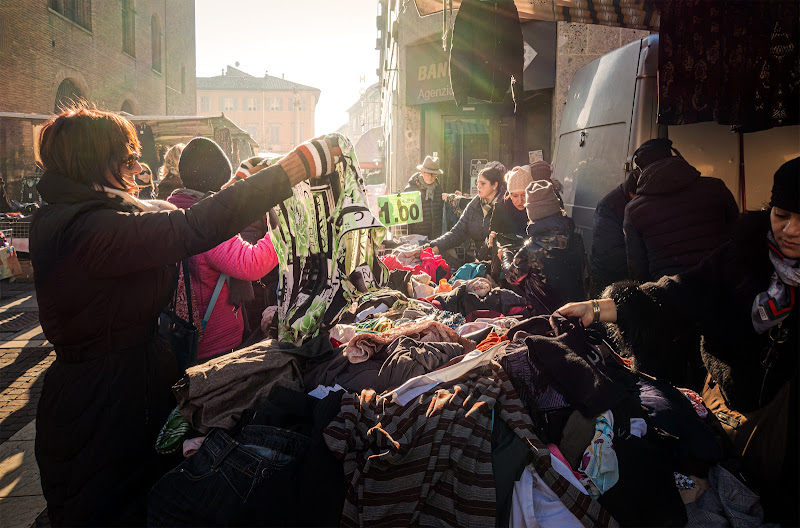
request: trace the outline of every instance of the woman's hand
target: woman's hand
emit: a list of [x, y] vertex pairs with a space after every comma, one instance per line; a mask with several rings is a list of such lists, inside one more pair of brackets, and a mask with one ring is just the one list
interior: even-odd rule
[[431, 250], [433, 251], [434, 255], [439, 255], [439, 248], [436, 246], [430, 246]]
[[612, 299], [601, 299], [594, 301], [586, 301], [566, 304], [556, 311], [565, 317], [575, 317], [580, 318], [585, 327], [594, 322], [594, 310], [593, 303], [596, 302], [599, 309], [599, 322], [616, 322], [617, 318], [616, 305]]
[[447, 201], [448, 197], [448, 193], [444, 193], [444, 191], [441, 196], [442, 197], [442, 201]]

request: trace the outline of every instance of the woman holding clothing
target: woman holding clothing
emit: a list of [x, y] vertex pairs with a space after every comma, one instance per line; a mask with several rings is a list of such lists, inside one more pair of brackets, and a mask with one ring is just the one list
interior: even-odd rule
[[709, 374], [702, 394], [705, 404], [718, 419], [730, 442], [731, 453], [742, 458], [743, 474], [760, 495], [767, 521], [798, 526], [797, 498], [798, 494], [798, 351], [800, 347], [800, 309], [798, 305], [800, 278], [800, 157], [782, 165], [775, 174], [769, 211], [745, 214], [735, 229], [733, 238], [696, 266], [682, 273], [639, 285], [631, 282], [614, 283], [605, 290], [604, 299], [567, 304], [558, 310], [562, 315], [579, 317], [585, 325], [598, 321], [615, 323], [623, 342], [633, 356], [635, 369], [657, 376], [683, 354], [695, 354], [699, 351], [671, 350], [672, 337], [684, 326], [696, 328], [703, 337], [700, 353]]
[[[203, 361], [231, 351], [241, 345], [245, 327], [242, 306], [231, 302], [231, 293], [238, 281], [243, 286], [249, 286], [249, 281], [259, 280], [277, 266], [278, 259], [269, 234], [265, 233], [252, 244], [237, 235], [208, 251], [190, 258], [189, 263], [192, 288], [201, 318], [206, 312], [222, 274], [229, 276], [223, 282], [198, 346], [197, 359]], [[181, 177], [185, 187], [174, 191], [166, 201], [182, 209], [187, 209], [224, 186], [229, 180], [232, 171], [230, 163], [222, 149], [212, 140], [202, 137], [197, 137], [188, 142], [182, 153], [179, 164]]]
[[[42, 328], [47, 339], [55, 346], [56, 359], [46, 373], [37, 413], [36, 456], [52, 525], [143, 525], [146, 521], [146, 491], [173, 461], [156, 454], [153, 446], [161, 426], [175, 403], [171, 388], [178, 375], [173, 353], [157, 346], [157, 317], [171, 296], [177, 275], [177, 262], [215, 247], [292, 195], [292, 186], [307, 178], [324, 174], [331, 166], [339, 148], [317, 139], [287, 154], [279, 163], [184, 210], [145, 212], [123, 196], [132, 190], [134, 177], [141, 172], [140, 149], [135, 127], [122, 116], [77, 105], [45, 123], [38, 144], [44, 173], [37, 187], [47, 204], [38, 211], [31, 228], [30, 244]], [[312, 158], [310, 148], [320, 154]]]
[[[440, 237], [430, 242], [429, 246], [433, 248], [435, 254], [443, 253], [460, 245], [465, 241], [472, 240], [475, 246], [475, 253], [474, 258], [487, 261], [490, 257], [487, 240], [490, 230], [490, 223], [497, 201], [502, 198], [505, 192], [504, 180], [505, 168], [500, 162], [495, 161], [487, 164], [480, 172], [477, 178], [478, 195], [474, 197], [464, 211], [460, 219], [451, 230]], [[468, 261], [473, 260], [468, 257]]]

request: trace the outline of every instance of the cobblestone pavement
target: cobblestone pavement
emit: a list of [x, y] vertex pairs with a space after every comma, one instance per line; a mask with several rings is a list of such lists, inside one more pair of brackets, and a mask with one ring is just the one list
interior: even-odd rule
[[45, 372], [55, 358], [52, 346], [45, 340], [38, 322], [38, 310], [33, 283], [11, 283], [1, 282], [0, 287], [0, 528], [26, 528], [34, 524], [40, 527], [46, 524], [46, 519], [36, 520], [45, 508], [34, 454], [35, 416]]

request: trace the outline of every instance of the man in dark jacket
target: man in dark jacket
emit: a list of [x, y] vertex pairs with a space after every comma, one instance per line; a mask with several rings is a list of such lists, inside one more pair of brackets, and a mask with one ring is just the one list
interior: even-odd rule
[[729, 239], [733, 225], [738, 218], [738, 208], [734, 198], [721, 179], [704, 177], [672, 148], [671, 140], [660, 138], [645, 142], [634, 155], [634, 162], [642, 171], [637, 184], [636, 197], [626, 206], [623, 226], [625, 234], [628, 268], [631, 279], [644, 282], [679, 273], [697, 264], [718, 247]]
[[589, 261], [594, 283], [593, 288], [597, 294], [610, 284], [629, 278], [623, 224], [625, 208], [635, 195], [637, 179], [637, 174], [633, 171], [626, 181], [610, 192], [597, 203], [593, 223], [592, 244]]
[[408, 233], [426, 235], [430, 241], [442, 235], [442, 223], [443, 211], [442, 188], [438, 178], [443, 172], [439, 167], [438, 157], [427, 156], [422, 164], [417, 166], [418, 172], [412, 176], [403, 192], [420, 192], [422, 204], [422, 221], [408, 225]]

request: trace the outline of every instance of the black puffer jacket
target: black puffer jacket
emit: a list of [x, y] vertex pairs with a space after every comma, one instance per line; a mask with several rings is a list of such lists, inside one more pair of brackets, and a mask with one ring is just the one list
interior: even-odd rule
[[623, 224], [626, 205], [631, 201], [628, 191], [632, 186], [635, 191], [635, 182], [626, 181], [603, 197], [597, 204], [593, 221], [592, 242], [589, 262], [596, 289], [600, 291], [607, 286], [615, 282], [629, 278], [625, 240], [623, 229]]
[[418, 184], [418, 179], [422, 178], [421, 173], [415, 173], [409, 181], [403, 192], [411, 192], [418, 191], [421, 193], [422, 211], [422, 221], [408, 225], [408, 234], [419, 234], [427, 236], [430, 241], [442, 235], [442, 224], [444, 203], [442, 199], [442, 188], [437, 178], [435, 187], [432, 199], [426, 199], [426, 190]]
[[681, 351], [674, 349], [674, 337], [685, 328], [697, 329], [703, 337], [701, 351], [703, 361], [711, 377], [719, 386], [730, 408], [742, 413], [748, 413], [769, 404], [788, 381], [792, 385], [785, 433], [781, 435], [780, 420], [762, 424], [767, 431], [776, 430], [777, 440], [785, 440], [784, 452], [776, 452], [776, 457], [784, 456], [783, 470], [759, 479], [759, 469], [750, 468], [754, 482], [763, 487], [762, 501], [772, 503], [767, 509], [767, 517], [784, 516], [781, 524], [797, 526], [797, 506], [798, 399], [798, 351], [800, 347], [800, 308], [796, 305], [782, 326], [788, 333], [784, 342], [775, 344], [770, 365], [766, 367], [762, 361], [771, 344], [769, 333], [757, 334], [750, 318], [755, 296], [767, 289], [774, 269], [770, 261], [766, 235], [770, 229], [769, 213], [761, 212], [744, 215], [736, 227], [731, 241], [721, 247], [699, 265], [683, 273], [644, 284], [618, 283], [608, 288], [604, 295], [613, 298], [617, 306], [617, 325], [622, 341], [634, 357], [634, 361], [663, 357], [673, 357]]
[[37, 412], [36, 455], [49, 514], [54, 525], [144, 525], [146, 492], [172, 460], [154, 452], [155, 439], [175, 401], [170, 388], [177, 379], [177, 369], [171, 351], [159, 347], [156, 337], [157, 316], [170, 298], [177, 271], [175, 263], [189, 256], [202, 253], [227, 240], [292, 193], [287, 176], [277, 164], [185, 210], [139, 213], [121, 201], [52, 172], [45, 173], [37, 187], [47, 204], [35, 216], [31, 230], [30, 245], [41, 324], [46, 338], [55, 345], [56, 358], [46, 374]]
[[432, 241], [429, 245], [438, 247], [440, 253], [454, 248], [471, 239], [475, 246], [475, 257], [481, 260], [489, 257], [489, 249], [486, 243], [490, 230], [490, 225], [492, 213], [485, 215], [480, 202], [480, 197], [476, 195], [469, 203], [455, 226], [449, 231], [440, 237]]
[[606, 292], [617, 303], [618, 325], [623, 340], [634, 355], [668, 355], [676, 353], [670, 349], [674, 334], [684, 327], [696, 327], [704, 337], [702, 345], [703, 360], [712, 378], [720, 384], [724, 395], [731, 407], [741, 412], [752, 411], [769, 402], [797, 369], [800, 327], [797, 307], [783, 325], [790, 329], [789, 340], [778, 347], [777, 360], [768, 371], [761, 364], [761, 354], [770, 343], [768, 335], [755, 333], [751, 319], [751, 309], [756, 296], [767, 289], [773, 270], [769, 257], [766, 235], [770, 228], [768, 212], [759, 212], [743, 216], [731, 241], [721, 247], [702, 263], [681, 274], [636, 286], [630, 283], [619, 283], [611, 286]]
[[631, 279], [639, 281], [656, 280], [661, 277], [682, 272], [697, 264], [718, 247], [729, 239], [732, 227], [738, 217], [738, 208], [731, 193], [722, 181], [716, 178], [701, 177], [698, 171], [681, 158], [673, 157], [652, 163], [645, 168], [639, 179], [635, 198], [626, 206], [624, 222], [628, 267]]
[[529, 236], [523, 248], [515, 253], [509, 250], [504, 250], [502, 258], [502, 268], [509, 283], [523, 287], [526, 298], [537, 315], [551, 314], [565, 303], [582, 301], [587, 298], [585, 259], [583, 242], [581, 236], [575, 232], [574, 222], [570, 217], [558, 215], [549, 217], [530, 224], [527, 232]]

